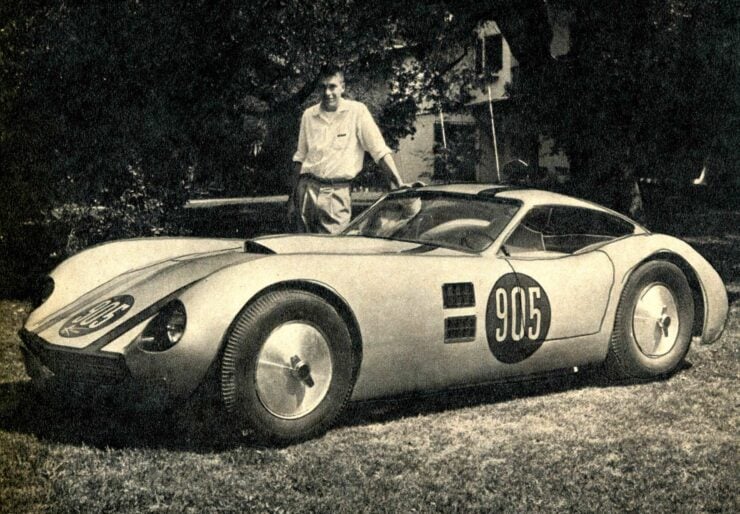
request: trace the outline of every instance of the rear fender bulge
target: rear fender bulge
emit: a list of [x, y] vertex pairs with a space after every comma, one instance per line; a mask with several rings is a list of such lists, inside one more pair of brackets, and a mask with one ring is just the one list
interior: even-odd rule
[[693, 267], [683, 258], [677, 254], [670, 252], [659, 252], [652, 255], [640, 263], [640, 265], [647, 262], [658, 260], [670, 262], [680, 268], [687, 280], [691, 289], [694, 302], [694, 321], [692, 331], [692, 336], [700, 336], [704, 333], [705, 327], [705, 320], [707, 316], [707, 294]]
[[622, 284], [621, 290], [633, 271], [646, 262], [657, 260], [666, 260], [678, 266], [685, 274], [694, 294], [695, 302], [695, 308], [700, 309], [695, 318], [694, 335], [700, 335], [704, 343], [714, 342], [720, 337], [727, 319], [729, 308], [727, 293], [720, 276], [706, 259], [685, 242], [669, 236], [658, 234], [640, 237], [629, 238], [620, 243], [604, 247], [615, 262]]
[[[670, 250], [660, 250], [640, 262], [634, 269], [646, 262], [658, 260], [668, 261], [679, 267], [686, 277], [693, 294], [694, 302], [694, 323], [692, 335], [701, 337], [703, 343], [708, 344], [717, 340], [721, 335], [725, 327], [729, 306], [726, 290], [719, 276], [708, 262], [704, 261], [708, 268], [701, 275], [695, 266], [682, 256]], [[701, 263], [693, 262], [698, 264], [701, 269]], [[705, 260], [698, 253], [700, 259]]]

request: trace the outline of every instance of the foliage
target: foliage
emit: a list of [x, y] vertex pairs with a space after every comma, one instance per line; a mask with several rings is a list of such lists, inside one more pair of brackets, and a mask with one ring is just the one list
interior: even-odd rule
[[[317, 99], [313, 94], [317, 71], [329, 61], [347, 68], [352, 90], [378, 114], [385, 100], [372, 95], [410, 54], [420, 57], [446, 45], [445, 35], [460, 34], [460, 25], [452, 22], [445, 2], [430, 4], [418, 2], [409, 10], [397, 2], [319, 1], [309, 3], [267, 0], [259, 2], [227, 1], [214, 10], [211, 2], [197, 0], [176, 4], [134, 0], [115, 2], [30, 2], [11, 0], [0, 5], [0, 205], [0, 237], [4, 247], [23, 241], [30, 251], [16, 251], [37, 261], [33, 269], [43, 269], [51, 260], [97, 240], [125, 235], [145, 235], [177, 228], [160, 221], [159, 209], [175, 216], [189, 194], [215, 188], [235, 195], [284, 191], [301, 110]], [[404, 108], [384, 112], [390, 140], [408, 132], [419, 105], [407, 102]], [[12, 276], [27, 273], [29, 262], [12, 262], [11, 249], [1, 258], [3, 267], [20, 270]], [[126, 205], [133, 190], [149, 196], [135, 207]], [[45, 232], [68, 230], [72, 234], [45, 234], [37, 228], [50, 220], [55, 222]], [[368, 76], [379, 77], [373, 89], [366, 82]], [[428, 75], [438, 84], [442, 73]], [[415, 10], [422, 18], [408, 16]]]
[[[174, 215], [189, 195], [217, 187], [222, 194], [285, 193], [301, 110], [316, 100], [314, 89], [318, 68], [329, 62], [346, 68], [349, 92], [370, 106], [390, 144], [413, 133], [413, 119], [421, 109], [460, 110], [481, 79], [455, 65], [473, 51], [473, 30], [483, 20], [496, 20], [519, 62], [522, 79], [512, 92], [512, 106], [532, 134], [545, 133], [569, 154], [580, 192], [612, 205], [637, 175], [683, 178], [696, 174], [703, 161], [725, 170], [719, 179], [737, 182], [740, 90], [738, 84], [738, 10], [727, 0], [693, 0], [605, 2], [518, 0], [410, 2], [335, 0], [300, 2], [274, 0], [221, 2], [218, 9], [204, 0], [174, 3], [133, 0], [113, 2], [33, 2], [9, 0], [0, 5], [0, 205], [0, 239], [23, 239], [20, 227], [54, 218], [52, 212], [62, 212], [69, 223], [95, 219], [98, 232], [75, 228], [79, 243], [63, 244], [70, 249], [103, 237], [174, 229], [146, 210], [126, 211], [141, 218], [124, 222], [127, 228], [96, 218], [100, 206], [126, 212], [121, 200], [142, 184], [157, 208]], [[549, 53], [548, 8], [571, 15], [571, 53], [555, 61]]]
[[[316, 98], [312, 95], [318, 70], [326, 63], [335, 63], [346, 68], [354, 90], [363, 100], [368, 94], [367, 77], [377, 77], [381, 87], [389, 79], [404, 86], [371, 107], [381, 116], [391, 142], [410, 131], [412, 119], [424, 101], [448, 108], [462, 103], [468, 78], [457, 76], [453, 64], [472, 44], [472, 27], [506, 2], [452, 2], [413, 2], [408, 5], [382, 0], [377, 2], [320, 0], [312, 3], [268, 0], [259, 2], [227, 1], [214, 10], [210, 2], [194, 1], [178, 5], [135, 0], [110, 3], [64, 2], [37, 3], [14, 0], [0, 8], [2, 58], [0, 122], [6, 190], [28, 192], [28, 211], [50, 208], [63, 201], [109, 201], [126, 188], [125, 168], [139, 162], [145, 180], [161, 185], [170, 206], [181, 204], [185, 194], [179, 186], [190, 172], [200, 190], [215, 182], [241, 194], [282, 190], [301, 110]], [[413, 56], [420, 65], [405, 86], [403, 65]], [[414, 91], [405, 89], [413, 81]]]
[[723, 154], [728, 165], [723, 177], [715, 174], [715, 181], [734, 180], [728, 171], [737, 165], [738, 151], [729, 151], [730, 139], [737, 148], [737, 126], [740, 107], [737, 84], [740, 77], [740, 47], [737, 40], [740, 29], [740, 14], [725, 0], [623, 1], [589, 3], [572, 0], [558, 0], [551, 3], [570, 14], [571, 50], [567, 56], [522, 74], [522, 81], [511, 93], [517, 108], [533, 124], [555, 138], [558, 147], [565, 150], [571, 161], [577, 193], [592, 197], [623, 210], [628, 210], [634, 177], [656, 177], [671, 184], [685, 184], [696, 177], [709, 156]]
[[180, 226], [168, 210], [161, 196], [152, 191], [152, 186], [144, 181], [140, 168], [129, 166], [128, 173], [132, 179], [131, 185], [123, 190], [119, 198], [112, 199], [104, 205], [96, 201], [90, 204], [67, 203], [48, 212], [47, 224], [61, 228], [67, 235], [66, 244], [61, 255], [54, 256], [62, 258], [70, 256], [89, 246], [110, 240], [137, 237], [182, 234], [187, 230]]

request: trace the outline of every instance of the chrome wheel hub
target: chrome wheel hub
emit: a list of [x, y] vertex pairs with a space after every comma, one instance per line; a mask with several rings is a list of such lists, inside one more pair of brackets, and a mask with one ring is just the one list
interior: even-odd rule
[[635, 339], [642, 353], [650, 357], [659, 357], [668, 353], [673, 347], [677, 339], [679, 328], [678, 307], [675, 299], [670, 289], [663, 284], [655, 283], [647, 286], [641, 291], [634, 311], [632, 327]]
[[327, 339], [321, 331], [307, 322], [289, 322], [276, 327], [266, 339], [258, 355], [255, 379], [256, 391], [262, 405], [272, 414], [282, 419], [295, 419], [307, 415], [319, 405], [326, 395], [332, 379], [332, 359]]

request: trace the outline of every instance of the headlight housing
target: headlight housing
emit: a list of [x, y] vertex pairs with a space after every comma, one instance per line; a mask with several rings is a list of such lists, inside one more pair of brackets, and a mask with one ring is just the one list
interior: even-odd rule
[[157, 352], [167, 350], [179, 342], [182, 338], [185, 332], [187, 321], [186, 311], [184, 305], [178, 300], [173, 300], [164, 307], [148, 324], [139, 338], [141, 348], [147, 351]]

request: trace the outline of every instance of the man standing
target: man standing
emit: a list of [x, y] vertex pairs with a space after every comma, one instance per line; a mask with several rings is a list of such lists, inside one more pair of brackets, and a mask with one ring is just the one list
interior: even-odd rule
[[401, 187], [402, 182], [392, 157], [392, 151], [385, 143], [381, 133], [366, 106], [360, 102], [344, 99], [344, 74], [337, 66], [323, 70], [320, 77], [321, 102], [307, 109], [302, 116], [297, 150], [293, 157], [294, 165], [294, 187], [290, 202], [297, 228], [301, 232], [336, 233], [344, 229], [351, 219], [351, 182], [362, 170], [364, 151], [368, 152], [381, 169], [392, 188]]

